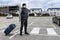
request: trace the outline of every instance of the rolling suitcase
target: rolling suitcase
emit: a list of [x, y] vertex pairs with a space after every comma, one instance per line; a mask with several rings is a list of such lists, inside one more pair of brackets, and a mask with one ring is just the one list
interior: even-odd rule
[[6, 37], [16, 26], [15, 24], [10, 24], [9, 27], [6, 28], [4, 32]]

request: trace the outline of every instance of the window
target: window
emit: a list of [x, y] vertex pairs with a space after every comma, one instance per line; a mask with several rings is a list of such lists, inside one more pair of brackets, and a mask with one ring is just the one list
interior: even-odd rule
[[52, 11], [53, 11], [53, 9], [49, 9]]
[[34, 11], [33, 9], [32, 11]]
[[59, 9], [56, 10], [59, 11]]

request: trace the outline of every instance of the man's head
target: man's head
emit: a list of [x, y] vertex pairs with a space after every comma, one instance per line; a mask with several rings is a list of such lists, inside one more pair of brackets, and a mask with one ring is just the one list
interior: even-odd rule
[[22, 7], [26, 8], [26, 3], [24, 3], [23, 2]]

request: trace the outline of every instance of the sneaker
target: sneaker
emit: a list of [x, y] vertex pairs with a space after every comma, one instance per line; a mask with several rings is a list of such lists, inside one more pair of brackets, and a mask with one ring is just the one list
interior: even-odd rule
[[27, 35], [29, 35], [29, 33], [24, 33]]
[[20, 36], [22, 36], [22, 33], [20, 33]]

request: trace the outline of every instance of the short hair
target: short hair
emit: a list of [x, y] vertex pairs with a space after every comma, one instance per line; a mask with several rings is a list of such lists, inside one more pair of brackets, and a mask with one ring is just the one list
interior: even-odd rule
[[22, 6], [25, 6], [26, 4], [27, 3], [23, 3]]

